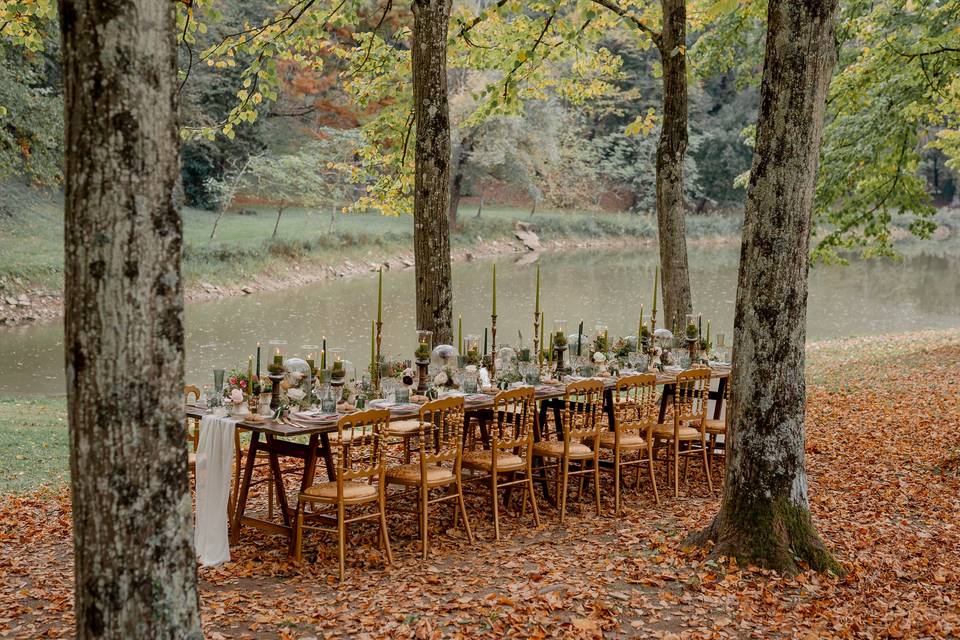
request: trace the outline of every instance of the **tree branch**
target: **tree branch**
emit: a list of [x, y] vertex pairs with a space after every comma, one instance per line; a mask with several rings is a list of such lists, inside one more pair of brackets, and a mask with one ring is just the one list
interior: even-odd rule
[[600, 5], [621, 17], [633, 23], [635, 27], [649, 35], [659, 50], [662, 45], [662, 40], [661, 35], [649, 27], [629, 10], [619, 5], [613, 0], [591, 0], [596, 4]]

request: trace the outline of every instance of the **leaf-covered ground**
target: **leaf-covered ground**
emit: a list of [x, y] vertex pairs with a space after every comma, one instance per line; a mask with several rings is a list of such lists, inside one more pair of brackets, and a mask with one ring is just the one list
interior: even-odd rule
[[[748, 567], [705, 561], [703, 554], [682, 552], [680, 543], [688, 532], [707, 524], [717, 508], [717, 498], [707, 498], [702, 476], [691, 471], [687, 494], [655, 506], [646, 483], [628, 494], [624, 515], [596, 517], [586, 501], [561, 528], [551, 507], [542, 505], [543, 527], [534, 531], [530, 518], [510, 513], [503, 522], [504, 540], [495, 545], [487, 502], [479, 494], [467, 505], [479, 540], [471, 548], [460, 531], [444, 531], [449, 522], [443, 510], [433, 520], [434, 544], [430, 562], [421, 564], [411, 518], [401, 513], [390, 518], [396, 565], [383, 567], [373, 529], [358, 527], [351, 538], [347, 581], [335, 583], [336, 551], [328, 539], [308, 538], [307, 562], [299, 567], [287, 561], [279, 539], [246, 532], [229, 565], [200, 571], [206, 637], [608, 637], [631, 636], [668, 638], [783, 637], [813, 638], [952, 637], [960, 632], [960, 333], [930, 333], [835, 342], [811, 348], [808, 417], [808, 466], [813, 513], [821, 534], [850, 572], [842, 579], [808, 573], [789, 579]], [[72, 583], [69, 496], [46, 491], [0, 497], [0, 637], [66, 637], [72, 635]]]

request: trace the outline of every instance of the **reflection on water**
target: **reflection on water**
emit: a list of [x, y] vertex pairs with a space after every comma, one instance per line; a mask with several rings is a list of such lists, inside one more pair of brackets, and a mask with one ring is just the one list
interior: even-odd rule
[[[267, 357], [266, 342], [275, 338], [286, 340], [289, 352], [299, 353], [303, 344], [319, 344], [324, 335], [330, 347], [344, 346], [347, 358], [364, 366], [370, 359], [370, 322], [376, 315], [376, 277], [333, 281], [291, 290], [189, 305], [186, 315], [187, 381], [200, 384], [212, 382], [211, 368], [239, 364], [255, 351], [257, 340], [264, 342], [264, 369]], [[960, 259], [920, 255], [899, 262], [879, 261], [855, 263], [847, 267], [818, 265], [811, 272], [808, 329], [809, 340], [960, 325]], [[570, 333], [582, 318], [587, 334], [598, 321], [608, 325], [611, 335], [636, 334], [640, 303], [649, 315], [656, 252], [652, 247], [636, 251], [587, 251], [542, 255], [542, 301], [548, 331], [556, 318], [565, 319]], [[57, 324], [0, 330], [0, 394], [63, 393], [62, 328]], [[697, 311], [712, 320], [713, 333], [732, 333], [738, 249], [733, 247], [695, 247], [690, 254], [693, 295]], [[535, 266], [517, 264], [505, 257], [498, 264], [498, 342], [518, 342], [518, 329], [528, 344], [531, 338]], [[384, 353], [410, 357], [415, 346], [414, 321], [414, 277], [411, 271], [384, 273]], [[463, 315], [463, 334], [480, 333], [489, 324], [491, 262], [454, 264], [454, 317]]]

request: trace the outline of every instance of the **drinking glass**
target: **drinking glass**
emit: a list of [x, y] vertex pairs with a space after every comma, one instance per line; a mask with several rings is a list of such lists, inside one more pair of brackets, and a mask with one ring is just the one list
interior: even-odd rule
[[402, 385], [396, 388], [395, 395], [395, 401], [399, 403], [410, 403], [410, 388], [404, 385]]

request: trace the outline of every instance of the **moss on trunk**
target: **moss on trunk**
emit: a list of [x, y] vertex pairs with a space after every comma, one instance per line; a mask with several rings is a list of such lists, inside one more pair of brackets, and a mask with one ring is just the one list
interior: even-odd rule
[[742, 501], [725, 500], [721, 511], [706, 528], [688, 537], [684, 546], [710, 548], [710, 558], [734, 557], [741, 566], [753, 565], [791, 575], [798, 573], [805, 565], [813, 570], [843, 575], [846, 570], [833, 557], [817, 533], [809, 510], [784, 498]]

